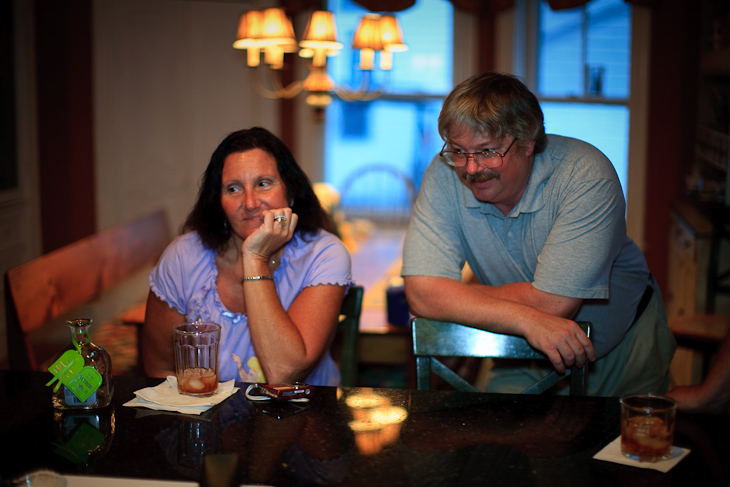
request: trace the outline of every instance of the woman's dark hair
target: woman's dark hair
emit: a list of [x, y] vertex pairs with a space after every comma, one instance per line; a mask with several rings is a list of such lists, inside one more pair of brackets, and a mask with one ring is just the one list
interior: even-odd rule
[[207, 169], [203, 175], [198, 197], [183, 227], [183, 231], [195, 231], [199, 234], [204, 245], [212, 250], [223, 251], [232, 234], [221, 204], [221, 195], [222, 173], [225, 160], [230, 154], [243, 152], [255, 149], [260, 149], [272, 156], [276, 162], [278, 171], [285, 185], [287, 196], [292, 205], [292, 211], [298, 215], [297, 232], [304, 236], [311, 235], [322, 229], [334, 233], [334, 226], [330, 217], [323, 209], [314, 191], [310, 180], [297, 163], [288, 147], [278, 138], [266, 129], [258, 127], [237, 131], [230, 134], [222, 141], [213, 153]]

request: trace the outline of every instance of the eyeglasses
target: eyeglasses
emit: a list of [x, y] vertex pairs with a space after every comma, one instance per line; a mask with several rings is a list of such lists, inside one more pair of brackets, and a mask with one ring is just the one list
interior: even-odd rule
[[445, 143], [439, 155], [444, 158], [448, 164], [457, 167], [463, 167], [467, 164], [469, 156], [473, 158], [475, 162], [480, 164], [487, 168], [496, 168], [501, 166], [503, 162], [503, 158], [513, 145], [516, 139], [513, 139], [507, 149], [501, 154], [493, 149], [486, 149], [480, 152], [469, 153], [456, 149], [446, 149], [448, 142]]

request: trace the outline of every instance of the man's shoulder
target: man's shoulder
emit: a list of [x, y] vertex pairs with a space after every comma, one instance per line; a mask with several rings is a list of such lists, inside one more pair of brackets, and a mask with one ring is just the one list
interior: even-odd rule
[[609, 159], [595, 146], [585, 141], [574, 138], [556, 135], [548, 135], [549, 143], [542, 157], [550, 161], [556, 174], [567, 174], [572, 179], [578, 178], [595, 179], [616, 179], [615, 169]]
[[576, 159], [587, 155], [603, 155], [601, 151], [593, 145], [583, 140], [575, 138], [553, 134], [548, 134], [548, 143], [545, 152], [554, 157], [566, 158], [566, 156], [572, 156]]

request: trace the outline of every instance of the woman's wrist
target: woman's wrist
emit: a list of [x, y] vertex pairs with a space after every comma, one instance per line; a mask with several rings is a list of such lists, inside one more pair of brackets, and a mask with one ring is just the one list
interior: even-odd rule
[[268, 269], [269, 256], [243, 254], [242, 260], [243, 267], [247, 272], [249, 274], [260, 274]]

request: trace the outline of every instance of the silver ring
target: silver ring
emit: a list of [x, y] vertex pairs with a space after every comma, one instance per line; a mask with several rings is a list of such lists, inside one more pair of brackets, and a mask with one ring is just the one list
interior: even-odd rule
[[279, 222], [283, 225], [281, 226], [285, 226], [287, 222], [287, 220], [286, 216], [282, 215], [279, 215], [274, 217], [274, 221]]

